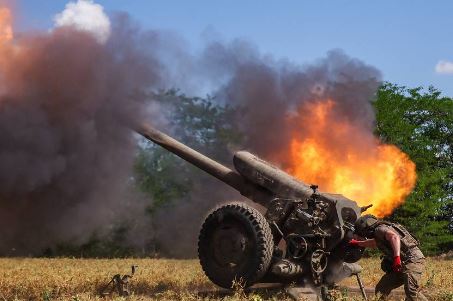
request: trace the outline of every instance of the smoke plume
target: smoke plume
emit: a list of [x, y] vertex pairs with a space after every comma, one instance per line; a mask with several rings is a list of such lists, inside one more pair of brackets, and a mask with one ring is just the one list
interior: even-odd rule
[[[110, 39], [104, 44], [99, 43], [100, 37], [76, 26], [65, 26], [71, 9], [78, 8], [69, 4], [67, 10], [56, 19], [60, 26], [49, 33], [23, 34], [12, 43], [4, 42], [1, 46], [0, 79], [0, 211], [0, 253], [14, 255], [38, 254], [44, 248], [50, 247], [59, 242], [83, 243], [95, 231], [101, 232], [109, 229], [116, 218], [135, 214], [144, 215], [144, 204], [130, 204], [133, 200], [129, 183], [135, 152], [136, 142], [129, 128], [135, 121], [144, 118], [142, 111], [148, 89], [155, 87], [159, 80], [160, 65], [151, 52], [153, 40], [149, 35], [145, 37], [133, 28], [124, 16], [115, 21]], [[89, 5], [89, 1], [78, 1], [79, 8]]]
[[[371, 132], [374, 124], [374, 113], [371, 101], [381, 81], [381, 76], [378, 70], [358, 60], [347, 56], [340, 50], [334, 50], [328, 53], [326, 57], [308, 66], [300, 66], [286, 62], [276, 62], [251, 50], [249, 54], [244, 54], [244, 49], [254, 49], [243, 45], [248, 42], [236, 42], [229, 45], [214, 44], [207, 48], [205, 56], [210, 58], [210, 65], [221, 66], [225, 61], [229, 62], [231, 77], [223, 87], [217, 92], [217, 96], [225, 103], [243, 108], [242, 113], [235, 121], [247, 135], [246, 146], [251, 150], [265, 157], [278, 159], [281, 165], [285, 165], [284, 158], [287, 153], [293, 130], [295, 125], [288, 121], [291, 117], [298, 114], [298, 109], [305, 103], [324, 102], [332, 98], [338, 105], [335, 110], [335, 115], [347, 120], [365, 131]], [[303, 135], [304, 125], [298, 131]], [[279, 157], [280, 149], [284, 155]]]
[[[143, 31], [123, 13], [109, 21], [101, 6], [87, 0], [67, 4], [65, 11], [55, 17], [56, 27], [50, 32], [34, 34], [24, 33], [14, 40], [6, 26], [4, 13], [0, 11], [0, 205], [0, 254], [20, 255], [35, 254], [60, 242], [84, 243], [93, 232], [107, 232], [118, 219], [145, 215], [146, 201], [133, 189], [132, 168], [138, 143], [128, 126], [145, 119], [158, 126], [169, 124], [162, 111], [172, 109], [155, 103], [150, 106], [150, 92], [171, 87], [193, 94], [210, 93], [219, 104], [232, 106], [237, 109], [231, 121], [244, 135], [244, 143], [237, 148], [247, 149], [295, 174], [297, 165], [291, 152], [295, 144], [318, 139], [328, 146], [338, 162], [348, 162], [346, 154], [352, 149], [359, 153], [370, 153], [380, 161], [378, 148], [380, 144], [373, 135], [374, 115], [371, 102], [381, 79], [380, 71], [337, 50], [329, 52], [326, 57], [310, 65], [302, 66], [263, 54], [250, 42], [237, 40], [227, 43], [211, 40], [200, 54], [195, 54], [187, 50], [187, 44], [178, 34], [156, 31]], [[155, 233], [142, 231], [133, 235], [153, 236], [161, 249], [171, 256], [195, 256], [197, 232], [207, 211], [218, 203], [240, 196], [223, 184], [201, 172], [192, 181], [195, 185], [191, 194], [154, 214]], [[315, 132], [320, 121], [317, 112], [327, 104], [329, 110], [326, 114], [331, 125]], [[331, 188], [327, 177], [307, 179], [327, 190]], [[346, 123], [351, 130], [352, 136], [342, 130]], [[222, 159], [223, 163], [231, 166], [231, 161]], [[168, 133], [175, 129], [163, 128]], [[336, 170], [326, 169], [332, 175]], [[361, 181], [358, 174], [353, 180]], [[369, 162], [361, 157], [360, 162]]]

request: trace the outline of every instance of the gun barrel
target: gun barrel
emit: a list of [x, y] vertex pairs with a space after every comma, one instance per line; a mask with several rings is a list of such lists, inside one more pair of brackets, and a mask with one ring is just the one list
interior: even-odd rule
[[137, 133], [159, 145], [183, 159], [203, 170], [237, 190], [243, 194], [247, 188], [244, 178], [237, 172], [219, 163], [200, 153], [147, 124], [143, 123], [136, 130]]

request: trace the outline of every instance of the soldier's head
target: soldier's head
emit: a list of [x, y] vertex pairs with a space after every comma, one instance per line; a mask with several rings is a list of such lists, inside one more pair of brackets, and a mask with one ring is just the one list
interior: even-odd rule
[[369, 214], [361, 216], [356, 222], [355, 225], [355, 233], [363, 237], [371, 237], [374, 231], [374, 226], [378, 221], [378, 219], [374, 216]]

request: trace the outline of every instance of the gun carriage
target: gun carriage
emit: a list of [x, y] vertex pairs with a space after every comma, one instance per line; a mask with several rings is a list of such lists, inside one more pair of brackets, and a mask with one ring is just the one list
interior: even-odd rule
[[363, 251], [349, 247], [347, 243], [352, 237], [354, 223], [367, 207], [359, 207], [357, 203], [339, 194], [319, 192], [316, 185], [308, 185], [249, 152], [239, 151], [233, 157], [234, 170], [222, 165], [148, 125], [142, 124], [136, 131], [143, 136], [203, 170], [232, 187], [245, 197], [259, 204], [265, 209], [264, 213], [243, 202], [234, 202], [222, 205], [212, 210], [204, 221], [199, 234], [198, 249], [199, 260], [206, 275], [214, 283], [225, 288], [231, 288], [235, 281], [241, 281], [246, 287], [259, 282], [280, 282], [284, 283], [308, 281], [317, 286], [325, 285], [328, 281], [327, 273], [344, 262], [352, 263], [359, 260]]

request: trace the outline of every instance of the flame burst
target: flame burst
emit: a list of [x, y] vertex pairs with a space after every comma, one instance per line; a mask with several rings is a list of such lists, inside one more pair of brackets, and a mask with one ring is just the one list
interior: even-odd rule
[[[12, 42], [14, 37], [13, 35], [12, 20], [12, 16], [11, 12], [8, 8], [0, 7], [0, 78], [9, 64], [11, 60], [11, 56], [15, 50]], [[0, 85], [0, 93], [2, 90], [3, 82]]]
[[11, 11], [7, 8], [0, 8], [0, 43], [3, 44], [12, 40], [13, 38], [12, 19]]
[[383, 144], [368, 130], [353, 124], [345, 118], [339, 118], [335, 112], [335, 102], [331, 100], [308, 103], [302, 105], [297, 116], [291, 118], [290, 121], [296, 130], [291, 138], [289, 166], [287, 171], [305, 182], [318, 184], [321, 190], [331, 192], [340, 193], [358, 202], [360, 206], [374, 204], [369, 212], [381, 217], [391, 214], [393, 210], [401, 204], [414, 187], [416, 180], [415, 164], [410, 160], [408, 156], [395, 146]]

